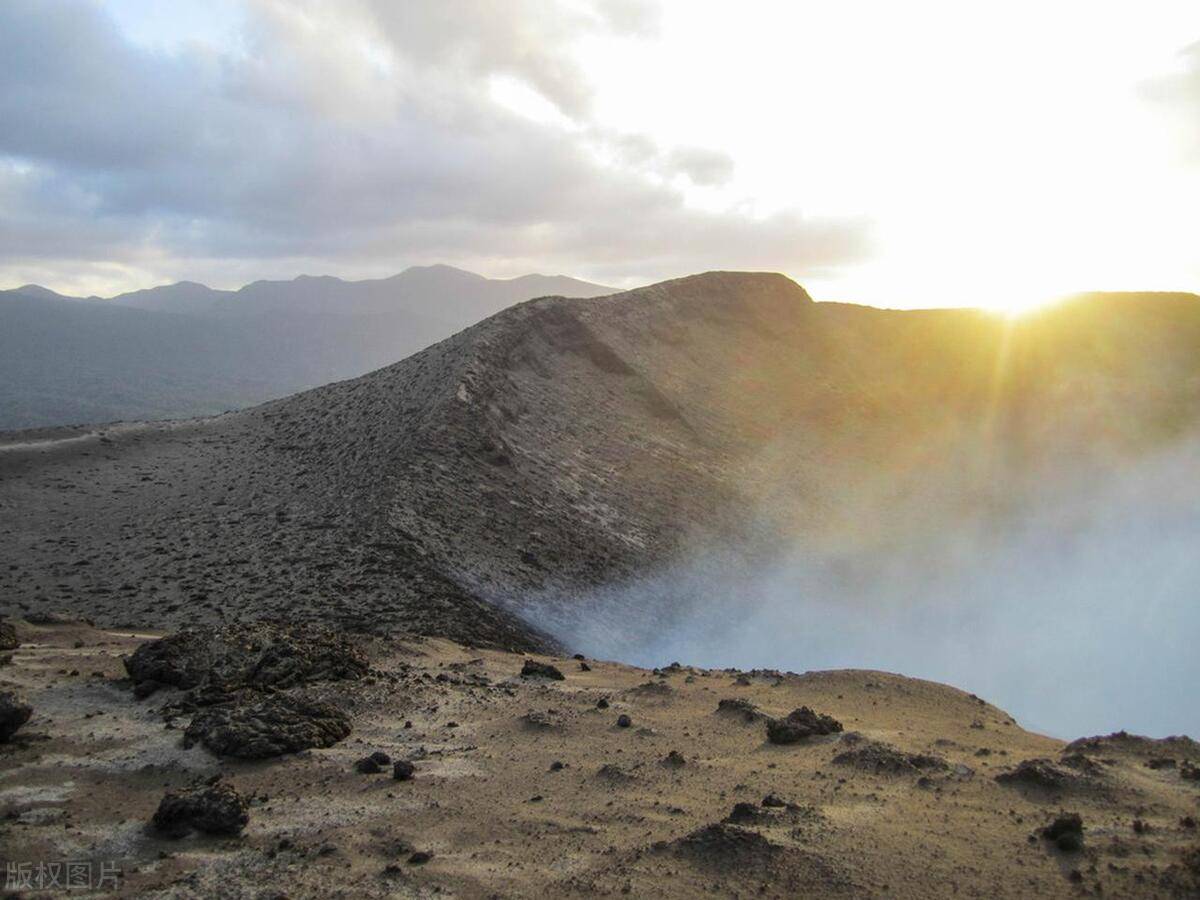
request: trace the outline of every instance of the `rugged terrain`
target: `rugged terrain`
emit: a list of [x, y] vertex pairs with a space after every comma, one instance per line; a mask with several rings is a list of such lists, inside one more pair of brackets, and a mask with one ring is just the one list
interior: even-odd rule
[[[664, 570], [681, 558], [736, 558], [749, 567], [796, 542], [865, 556], [928, 532], [999, 531], [1028, 498], [1069, 483], [1096, 484], [1140, 455], [1170, 446], [1193, 430], [1200, 399], [1200, 300], [1190, 295], [1098, 295], [1016, 322], [969, 310], [899, 312], [813, 302], [801, 288], [779, 274], [711, 273], [596, 299], [544, 298], [517, 305], [385, 369], [244, 411], [192, 421], [9, 433], [0, 437], [0, 612], [70, 610], [106, 625], [165, 627], [261, 614], [337, 622], [361, 630], [399, 628], [502, 648], [548, 648], [549, 640], [515, 616], [536, 608], [545, 627], [587, 608], [599, 591]], [[669, 591], [641, 613], [644, 627], [666, 628], [680, 600]]]
[[[1185, 739], [1151, 741], [1123, 735], [1065, 743], [1024, 731], [1002, 710], [954, 688], [878, 672], [834, 671], [805, 673], [708, 671], [675, 664], [652, 672], [611, 662], [537, 656], [564, 678], [521, 677], [528, 657], [409, 636], [359, 640], [353, 650], [370, 664], [365, 674], [327, 671], [308, 690], [346, 712], [353, 731], [335, 744], [262, 760], [219, 758], [203, 745], [183, 748], [188, 693], [164, 686], [139, 701], [122, 662], [153, 636], [73, 624], [35, 625], [15, 623], [21, 645], [1, 673], [35, 708], [32, 718], [0, 752], [0, 845], [6, 862], [35, 879], [37, 862], [87, 862], [93, 886], [104, 872], [123, 894], [156, 897], [534, 897], [538, 896], [1189, 897], [1200, 891], [1200, 746]], [[196, 826], [228, 833], [180, 835], [180, 801], [157, 815], [161, 800], [219, 776], [231, 810], [217, 806]], [[844, 730], [783, 745], [769, 742], [764, 716], [781, 717], [805, 705]], [[296, 692], [278, 678], [304, 672], [302, 663], [274, 666], [270, 691]], [[390, 757], [382, 772], [358, 771], [372, 752]], [[394, 761], [412, 764], [403, 781], [391, 776]], [[1071, 832], [1071, 813], [1080, 815], [1082, 831]]]

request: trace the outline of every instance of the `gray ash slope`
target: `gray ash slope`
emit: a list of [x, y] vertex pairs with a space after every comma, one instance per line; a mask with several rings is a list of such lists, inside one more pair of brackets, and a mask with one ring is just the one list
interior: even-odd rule
[[[963, 479], [963, 424], [987, 420], [1010, 468], [1036, 468], [1048, 453], [1038, 441], [1048, 424], [1120, 454], [1141, 443], [1172, 441], [1200, 398], [1200, 307], [1195, 297], [1093, 298], [1063, 307], [1023, 337], [995, 318], [971, 311], [897, 312], [813, 302], [799, 286], [779, 275], [711, 272], [599, 299], [542, 298], [513, 307], [385, 369], [240, 412], [187, 422], [110, 426], [94, 432], [11, 433], [0, 439], [0, 603], [11, 613], [65, 608], [110, 624], [162, 627], [259, 615], [327, 621], [358, 628], [403, 628], [484, 645], [528, 650], [552, 642], [517, 616], [527, 597], [570, 605], [598, 587], [655, 572], [698, 547], [749, 547], [769, 555], [772, 541], [752, 538], [831, 528], [857, 512], [846, 489], [902, 463]], [[1002, 352], [1013, 361], [1004, 384], [997, 387], [996, 358]]]

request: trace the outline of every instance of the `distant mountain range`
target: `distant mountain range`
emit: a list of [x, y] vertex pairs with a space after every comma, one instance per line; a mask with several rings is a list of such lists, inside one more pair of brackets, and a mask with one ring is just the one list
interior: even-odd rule
[[233, 292], [186, 281], [104, 299], [68, 297], [34, 284], [0, 292], [0, 430], [82, 423], [186, 417], [219, 413], [364, 373], [401, 359], [517, 302], [540, 296], [590, 297], [612, 293], [614, 289], [562, 276], [529, 275], [507, 280], [491, 279], [445, 265], [410, 268], [391, 278], [357, 281], [303, 275], [290, 281], [257, 281]]

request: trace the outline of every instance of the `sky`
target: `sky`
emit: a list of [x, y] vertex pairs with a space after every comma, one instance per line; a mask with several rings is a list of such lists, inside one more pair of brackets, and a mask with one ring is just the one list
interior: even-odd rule
[[975, 305], [1014, 310], [1081, 290], [1200, 290], [1200, 5], [1193, 0], [988, 2], [709, 2], [705, 0], [440, 0], [433, 2], [278, 0], [4, 0], [0, 19], [0, 288], [35, 282], [66, 293], [104, 295], [186, 279], [223, 287], [304, 273], [378, 278], [414, 264], [449, 263], [495, 277], [559, 272], [622, 287], [713, 269], [782, 270], [817, 297], [895, 307]]

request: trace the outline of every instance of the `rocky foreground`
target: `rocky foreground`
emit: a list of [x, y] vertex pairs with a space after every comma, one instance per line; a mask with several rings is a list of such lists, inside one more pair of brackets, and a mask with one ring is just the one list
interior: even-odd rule
[[1023, 731], [1005, 712], [951, 687], [866, 670], [804, 673], [711, 671], [675, 664], [653, 671], [589, 659], [521, 655], [408, 636], [362, 638], [327, 629], [267, 623], [160, 636], [109, 631], [51, 616], [0, 627], [0, 685], [0, 834], [11, 890], [65, 892], [66, 861], [85, 864], [94, 891], [168, 897], [815, 896], [893, 897], [1196, 896], [1200, 886], [1200, 745], [1184, 737], [1155, 741], [1121, 733], [1067, 743]]

